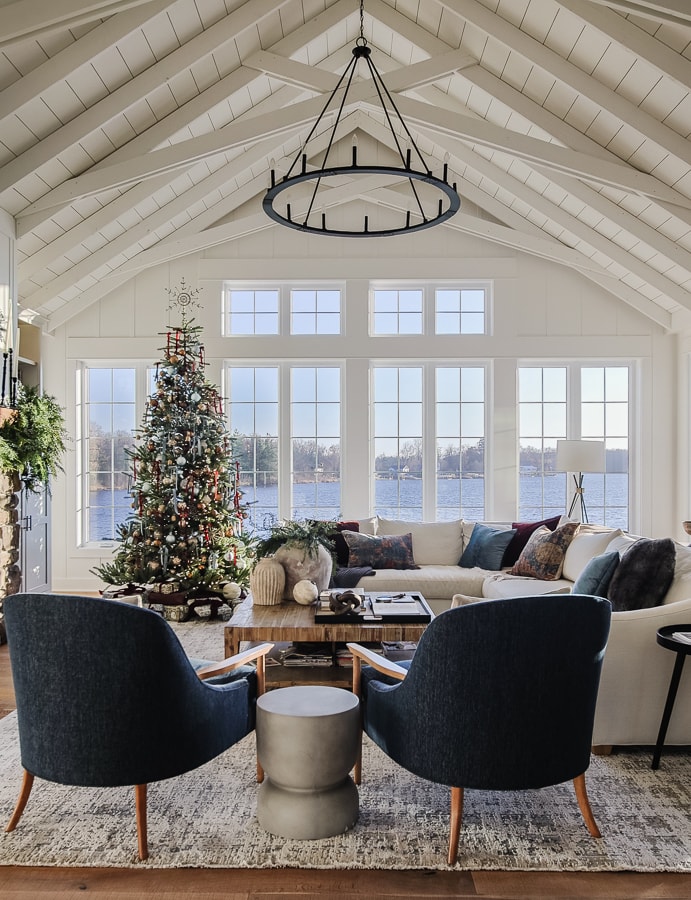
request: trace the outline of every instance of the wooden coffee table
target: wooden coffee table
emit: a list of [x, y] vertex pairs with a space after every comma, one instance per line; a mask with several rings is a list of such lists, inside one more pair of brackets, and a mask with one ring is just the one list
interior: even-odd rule
[[[429, 623], [403, 624], [379, 622], [354, 622], [314, 623], [315, 609], [313, 605], [305, 606], [292, 601], [285, 601], [278, 605], [268, 606], [254, 605], [249, 595], [236, 610], [224, 629], [225, 657], [239, 653], [241, 643], [258, 641], [323, 643], [330, 644], [333, 653], [336, 644], [349, 642], [418, 641]], [[334, 665], [330, 666], [267, 666], [266, 673], [267, 686], [278, 687], [306, 684], [351, 684], [352, 668]]]

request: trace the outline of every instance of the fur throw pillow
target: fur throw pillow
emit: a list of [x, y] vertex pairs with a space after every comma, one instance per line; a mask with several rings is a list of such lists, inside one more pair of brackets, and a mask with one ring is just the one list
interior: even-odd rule
[[653, 607], [660, 605], [671, 584], [674, 574], [676, 556], [674, 543], [670, 538], [658, 539], [642, 538], [634, 543], [624, 554], [609, 584], [606, 597], [611, 601], [613, 611], [635, 610]]

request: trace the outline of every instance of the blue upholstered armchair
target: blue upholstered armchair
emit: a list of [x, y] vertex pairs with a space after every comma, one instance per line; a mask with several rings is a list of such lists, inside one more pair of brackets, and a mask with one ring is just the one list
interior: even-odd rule
[[[18, 719], [23, 780], [19, 799], [6, 831], [13, 831], [23, 812], [35, 777], [68, 785], [101, 786], [134, 785], [139, 858], [147, 859], [146, 784], [185, 773], [216, 757], [254, 729], [256, 695], [263, 690], [264, 656], [272, 645], [266, 644], [216, 664], [193, 666], [170, 626], [155, 612], [116, 601], [97, 598], [43, 594], [19, 594], [5, 598], [4, 605]], [[257, 671], [246, 663], [257, 659]]]
[[[499, 790], [536, 789], [573, 779], [579, 806], [591, 835], [600, 837], [588, 800], [584, 774], [589, 766], [594, 715], [601, 667], [608, 636], [611, 611], [609, 601], [585, 595], [551, 595], [487, 601], [448, 610], [433, 620], [423, 635], [413, 660], [398, 666], [356, 644], [348, 644], [354, 656], [354, 690], [361, 696], [364, 732], [396, 762], [417, 776], [451, 787], [451, 823], [448, 861], [455, 864], [461, 825], [464, 789]], [[360, 765], [354, 777], [359, 784]]]

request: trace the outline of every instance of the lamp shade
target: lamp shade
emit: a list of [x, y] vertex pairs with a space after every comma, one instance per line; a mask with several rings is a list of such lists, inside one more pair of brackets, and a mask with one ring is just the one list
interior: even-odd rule
[[557, 440], [556, 469], [563, 472], [605, 472], [605, 441], [574, 440]]

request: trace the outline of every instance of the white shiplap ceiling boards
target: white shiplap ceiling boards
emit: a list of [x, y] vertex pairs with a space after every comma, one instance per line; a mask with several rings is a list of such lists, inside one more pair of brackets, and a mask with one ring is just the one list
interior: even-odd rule
[[[51, 331], [149, 266], [269, 228], [279, 228], [260, 211], [271, 168], [295, 154], [348, 61], [359, 30], [359, 3], [354, 0], [0, 0], [0, 206], [17, 220], [19, 309]], [[682, 0], [365, 0], [364, 33], [407, 124], [437, 169], [446, 157], [465, 202], [460, 214], [441, 226], [568, 266], [670, 331], [689, 328], [691, 315], [691, 5]], [[340, 129], [345, 141], [353, 131], [390, 153], [390, 138], [364, 81], [353, 89]], [[365, 203], [396, 207], [397, 192], [373, 184]], [[346, 183], [333, 188], [334, 200], [354, 194]]]

